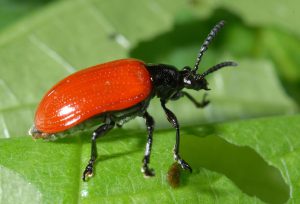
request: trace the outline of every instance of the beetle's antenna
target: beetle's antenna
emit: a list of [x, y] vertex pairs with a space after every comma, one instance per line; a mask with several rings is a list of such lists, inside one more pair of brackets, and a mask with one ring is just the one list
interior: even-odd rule
[[195, 74], [198, 69], [198, 67], [201, 61], [202, 57], [204, 53], [208, 48], [208, 46], [215, 37], [216, 35], [221, 29], [224, 26], [225, 22], [223, 19], [222, 21], [221, 21], [215, 25], [208, 35], [204, 42], [203, 43], [201, 47], [195, 63], [194, 68], [192, 71]]
[[220, 64], [215, 65], [207, 70], [201, 74], [200, 73], [199, 78], [203, 78], [209, 74], [218, 70], [224, 67], [232, 66], [236, 66], [239, 65], [235, 62], [229, 61], [225, 61], [227, 62], [218, 63]]

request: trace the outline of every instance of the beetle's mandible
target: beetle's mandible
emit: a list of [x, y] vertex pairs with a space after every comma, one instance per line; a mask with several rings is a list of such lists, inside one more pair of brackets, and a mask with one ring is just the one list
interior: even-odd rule
[[203, 55], [208, 48], [209, 44], [224, 25], [224, 21], [220, 21], [212, 29], [202, 45], [193, 68], [187, 66], [180, 70], [171, 65], [163, 64], [148, 64], [135, 59], [123, 59], [97, 65], [77, 72], [60, 81], [47, 92], [41, 101], [38, 107], [35, 115], [34, 124], [28, 133], [35, 138], [43, 138], [45, 139], [77, 127], [87, 121], [95, 119], [102, 124], [92, 133], [91, 140], [91, 156], [82, 176], [84, 181], [89, 177], [93, 175], [94, 166], [97, 156], [96, 139], [103, 136], [116, 125], [120, 125], [137, 116], [144, 117], [148, 135], [145, 152], [142, 162], [142, 173], [148, 177], [154, 175], [154, 171], [149, 166], [152, 143], [152, 138], [154, 127], [154, 121], [150, 114], [147, 112], [147, 108], [152, 98], [156, 97], [160, 99], [161, 105], [166, 115], [168, 120], [176, 130], [176, 139], [173, 152], [174, 158], [183, 169], [192, 171], [191, 167], [185, 160], [181, 158], [179, 150], [180, 136], [180, 132], [178, 120], [173, 112], [167, 108], [166, 103], [170, 100], [177, 100], [185, 95], [198, 108], [204, 108], [209, 102], [204, 98], [199, 102], [183, 89], [202, 90], [209, 90], [205, 76], [224, 67], [233, 66], [238, 65], [234, 62], [230, 61], [226, 61], [213, 66], [202, 73], [198, 75], [197, 71]]

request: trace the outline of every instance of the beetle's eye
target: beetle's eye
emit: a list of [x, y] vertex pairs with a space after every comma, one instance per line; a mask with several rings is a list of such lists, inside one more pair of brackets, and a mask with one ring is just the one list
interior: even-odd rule
[[184, 79], [184, 84], [189, 85], [193, 84], [192, 83], [191, 79], [187, 76], [188, 77], [184, 77], [184, 78], [183, 81]]

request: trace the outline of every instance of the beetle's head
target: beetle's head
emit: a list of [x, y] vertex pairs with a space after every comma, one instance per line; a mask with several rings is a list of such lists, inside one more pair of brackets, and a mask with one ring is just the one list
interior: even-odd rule
[[183, 71], [183, 81], [184, 87], [188, 89], [199, 90], [203, 89], [206, 90], [210, 90], [208, 87], [208, 83], [206, 79], [205, 78], [207, 75], [224, 67], [231, 66], [237, 66], [237, 63], [230, 61], [226, 61], [213, 66], [201, 74], [197, 74], [196, 71], [198, 70], [193, 70], [189, 67], [184, 67]]
[[208, 86], [208, 83], [206, 79], [199, 76], [199, 74], [193, 73], [190, 67], [184, 67], [183, 72], [183, 81], [184, 87], [188, 89], [199, 90], [203, 89], [205, 90], [209, 90], [207, 86]]
[[205, 90], [209, 90], [208, 85], [208, 81], [204, 78], [211, 73], [220, 69], [224, 67], [233, 66], [237, 66], [237, 63], [230, 61], [226, 61], [215, 65], [205, 71], [201, 74], [198, 74], [197, 71], [203, 55], [208, 48], [208, 46], [212, 40], [223, 26], [224, 26], [225, 22], [221, 21], [217, 24], [216, 24], [207, 37], [201, 47], [198, 55], [193, 69], [189, 67], [188, 66], [183, 69], [182, 73], [183, 79], [183, 83], [184, 87], [189, 89], [198, 90], [204, 89]]

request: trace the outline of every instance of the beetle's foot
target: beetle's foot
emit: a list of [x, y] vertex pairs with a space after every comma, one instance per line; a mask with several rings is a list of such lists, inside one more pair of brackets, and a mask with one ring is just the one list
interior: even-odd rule
[[199, 103], [198, 103], [197, 107], [202, 108], [206, 107], [210, 102], [210, 101], [206, 99], [208, 94], [206, 93], [205, 93], [201, 102]]
[[148, 167], [148, 165], [144, 165], [141, 169], [141, 171], [144, 175], [145, 178], [149, 178], [155, 176], [155, 174], [154, 169]]
[[82, 179], [84, 180], [82, 181], [87, 181], [87, 178], [89, 178], [93, 176], [93, 164], [94, 163], [90, 162], [89, 163], [86, 167], [83, 173]]
[[190, 170], [188, 171], [192, 172], [192, 169], [188, 163], [182, 159], [177, 161], [181, 166], [184, 170]]
[[205, 100], [202, 101], [201, 106], [202, 107], [206, 107], [210, 102], [210, 101], [205, 99]]
[[175, 161], [177, 161], [178, 164], [180, 164], [181, 168], [185, 170], [189, 170], [192, 174], [192, 169], [188, 163], [182, 159], [181, 158], [179, 155], [174, 155]]

